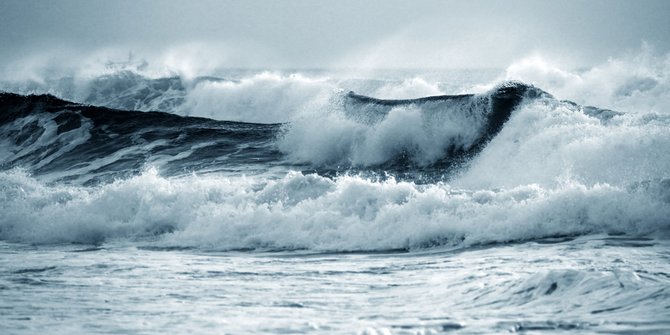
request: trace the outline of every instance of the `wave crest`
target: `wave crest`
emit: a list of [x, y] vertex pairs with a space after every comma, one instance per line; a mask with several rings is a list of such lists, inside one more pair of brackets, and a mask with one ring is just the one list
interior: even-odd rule
[[527, 101], [524, 100], [551, 96], [545, 92], [522, 83], [505, 82], [483, 95], [448, 95], [398, 100], [383, 100], [350, 93], [332, 98], [319, 108], [311, 108], [312, 112], [298, 117], [288, 125], [286, 133], [279, 143], [279, 147], [295, 161], [308, 162], [316, 165], [373, 166], [377, 165], [424, 166], [436, 164], [448, 166], [462, 159], [471, 157], [499, 132], [514, 110]]

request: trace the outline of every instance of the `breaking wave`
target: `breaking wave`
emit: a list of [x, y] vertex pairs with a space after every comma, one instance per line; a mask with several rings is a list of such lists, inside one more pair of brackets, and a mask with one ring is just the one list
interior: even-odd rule
[[643, 55], [631, 60], [615, 60], [586, 71], [565, 71], [534, 58], [511, 65], [495, 84], [477, 85], [464, 84], [457, 88], [415, 76], [390, 79], [349, 78], [321, 73], [304, 74], [273, 72], [232, 73], [228, 76], [150, 78], [131, 71], [122, 71], [82, 80], [76, 77], [4, 84], [0, 104], [0, 240], [31, 243], [97, 243], [128, 240], [157, 245], [217, 249], [405, 250], [436, 246], [467, 246], [589, 234], [653, 235], [666, 237], [670, 226], [670, 127], [667, 58]]
[[161, 246], [195, 247], [220, 250], [245, 249], [381, 250], [396, 249], [412, 249], [436, 246], [463, 246], [595, 233], [638, 235], [645, 234], [667, 234], [670, 211], [670, 179], [649, 181], [626, 189], [603, 184], [589, 186], [567, 180], [559, 186], [549, 188], [538, 185], [528, 185], [496, 190], [461, 190], [442, 183], [425, 185], [389, 180], [378, 182], [355, 176], [331, 179], [313, 174], [290, 173], [283, 178], [269, 181], [243, 177], [191, 176], [175, 179], [160, 177], [154, 169], [138, 176], [93, 188], [80, 186], [46, 185], [20, 171], [0, 172], [1, 197], [0, 239], [31, 243], [97, 243], [122, 239], [152, 243]]

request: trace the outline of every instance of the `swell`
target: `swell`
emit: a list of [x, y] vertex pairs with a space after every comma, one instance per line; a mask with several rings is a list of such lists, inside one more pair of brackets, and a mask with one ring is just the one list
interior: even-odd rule
[[0, 116], [5, 156], [0, 165], [3, 169], [23, 167], [38, 175], [47, 175], [57, 180], [82, 179], [86, 182], [97, 182], [137, 174], [148, 164], [158, 166], [165, 175], [174, 175], [198, 171], [237, 169], [276, 161], [280, 154], [272, 144], [281, 126], [221, 121], [194, 117], [186, 117], [160, 112], [143, 112], [119, 110], [73, 103], [48, 95], [23, 96], [10, 93], [1, 93], [0, 102], [3, 110]]
[[[417, 131], [433, 133], [427, 142], [414, 144], [414, 138], [407, 136], [391, 149], [382, 143], [369, 143], [370, 139], [358, 134], [350, 137], [349, 148], [334, 148], [340, 153], [320, 158], [319, 155], [329, 155], [334, 147], [343, 143], [328, 138], [302, 138], [296, 147], [290, 143], [301, 135], [304, 119], [285, 124], [255, 124], [188, 117], [162, 112], [128, 111], [74, 103], [50, 95], [21, 96], [13, 93], [0, 93], [2, 140], [6, 156], [0, 163], [2, 169], [23, 167], [35, 175], [47, 176], [50, 180], [75, 180], [81, 182], [108, 181], [140, 173], [148, 164], [159, 168], [166, 177], [191, 172], [263, 172], [280, 164], [286, 168], [298, 166], [315, 168], [317, 172], [325, 174], [361, 167], [380, 171], [411, 172], [418, 169], [443, 174], [456, 164], [475, 156], [501, 129], [512, 113], [526, 99], [549, 95], [539, 89], [519, 83], [503, 85], [486, 95], [435, 96], [411, 100], [382, 100], [350, 93], [334, 105], [342, 110], [345, 121], [343, 136], [355, 129], [377, 132], [385, 128], [399, 110], [408, 111], [408, 117], [420, 119]], [[326, 133], [332, 130], [324, 118], [309, 119], [308, 130]], [[322, 151], [311, 157], [300, 157], [304, 145]], [[356, 152], [355, 147], [367, 147], [368, 152]]]

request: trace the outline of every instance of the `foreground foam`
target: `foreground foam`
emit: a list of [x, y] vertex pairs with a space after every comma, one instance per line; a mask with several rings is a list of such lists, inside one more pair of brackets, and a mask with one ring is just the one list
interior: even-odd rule
[[604, 184], [588, 187], [577, 182], [566, 182], [558, 187], [547, 188], [532, 184], [497, 190], [458, 190], [446, 184], [419, 185], [391, 180], [380, 182], [353, 176], [332, 179], [292, 172], [282, 179], [272, 180], [209, 175], [167, 179], [151, 169], [140, 176], [97, 187], [46, 185], [20, 171], [0, 172], [0, 208], [4, 214], [0, 220], [0, 239], [30, 243], [99, 243], [110, 240], [152, 241], [161, 246], [186, 246], [220, 250], [243, 249], [383, 250], [390, 249], [409, 249], [443, 245], [464, 246], [486, 243], [530, 240], [549, 236], [609, 233], [636, 235], [664, 233], [668, 229], [670, 181], [655, 181], [643, 187], [624, 189]]

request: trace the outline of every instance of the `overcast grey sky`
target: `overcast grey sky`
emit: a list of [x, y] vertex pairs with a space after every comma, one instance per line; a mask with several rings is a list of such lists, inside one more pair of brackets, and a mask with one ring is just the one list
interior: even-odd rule
[[503, 67], [521, 57], [536, 53], [567, 60], [575, 66], [586, 66], [641, 47], [643, 40], [661, 53], [670, 51], [670, 0], [632, 0], [546, 1], [534, 0], [478, 1], [380, 1], [318, 1], [312, 0], [292, 1], [72, 0], [0, 0], [0, 60], [3, 64], [36, 56], [102, 54], [107, 50], [123, 53], [132, 51], [141, 57], [158, 57], [162, 53], [172, 52], [171, 61], [176, 62], [189, 57], [222, 66], [241, 67]]

